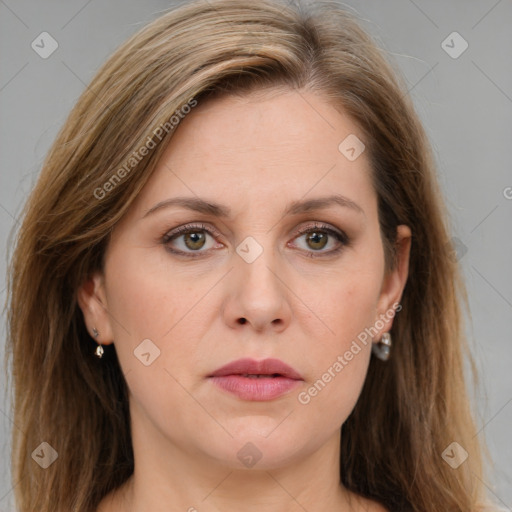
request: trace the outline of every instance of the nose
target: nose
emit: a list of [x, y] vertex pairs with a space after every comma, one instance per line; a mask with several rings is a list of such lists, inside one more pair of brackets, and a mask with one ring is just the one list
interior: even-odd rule
[[250, 262], [237, 254], [233, 255], [235, 267], [229, 276], [230, 283], [225, 300], [223, 311], [224, 319], [227, 325], [234, 329], [252, 329], [258, 332], [280, 332], [286, 329], [290, 322], [291, 314], [289, 299], [291, 293], [290, 288], [271, 250], [264, 250], [254, 261]]

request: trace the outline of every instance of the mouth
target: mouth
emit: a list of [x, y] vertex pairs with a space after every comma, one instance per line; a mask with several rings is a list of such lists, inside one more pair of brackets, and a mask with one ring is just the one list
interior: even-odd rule
[[298, 386], [303, 380], [302, 376], [293, 368], [282, 361], [277, 359], [267, 359], [260, 361], [246, 358], [234, 361], [214, 371], [208, 378], [217, 386], [223, 390], [243, 400], [254, 401], [266, 401], [275, 399], [287, 393]]
[[248, 374], [241, 374], [240, 376], [248, 378], [271, 378], [280, 377], [283, 375], [279, 374], [274, 374], [270, 375], [266, 374], [260, 374], [256, 375]]
[[243, 358], [229, 363], [215, 370], [209, 377], [218, 377], [230, 375], [237, 375], [250, 378], [271, 378], [284, 377], [295, 380], [303, 380], [299, 372], [279, 359], [266, 359], [259, 361], [248, 358]]

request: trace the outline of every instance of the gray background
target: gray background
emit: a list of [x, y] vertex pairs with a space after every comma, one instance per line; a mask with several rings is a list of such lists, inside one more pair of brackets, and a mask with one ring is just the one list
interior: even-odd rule
[[[512, 243], [510, 223], [512, 212], [512, 152], [512, 2], [508, 0], [413, 0], [353, 0], [344, 4], [364, 18], [363, 25], [394, 58], [405, 76], [412, 96], [435, 150], [441, 182], [452, 218], [453, 233], [468, 287], [472, 317], [467, 329], [483, 380], [477, 396], [479, 436], [486, 439], [495, 464], [484, 480], [492, 497], [503, 506], [512, 508], [512, 443], [510, 439], [512, 419], [512, 271]], [[10, 232], [16, 225], [20, 210], [39, 173], [44, 156], [71, 108], [97, 69], [120, 43], [173, 4], [164, 0], [134, 1], [56, 0], [0, 0], [0, 159], [0, 246], [0, 300], [5, 302], [5, 265], [12, 243]], [[8, 464], [10, 430], [13, 426], [8, 403], [3, 392], [0, 404], [0, 511], [13, 510]], [[60, 46], [49, 58], [43, 59], [31, 48], [31, 44], [42, 31], [49, 32]], [[470, 46], [457, 58], [449, 57], [441, 43], [456, 30]], [[5, 337], [5, 317], [3, 313], [0, 323], [2, 357]], [[462, 49], [461, 40], [446, 40], [452, 52]]]

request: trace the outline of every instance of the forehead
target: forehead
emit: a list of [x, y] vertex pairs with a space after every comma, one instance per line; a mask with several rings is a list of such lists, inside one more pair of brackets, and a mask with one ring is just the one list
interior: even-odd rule
[[[247, 163], [250, 158], [268, 163], [281, 160], [299, 163], [301, 159], [305, 159], [305, 163], [331, 161], [339, 156], [339, 144], [346, 136], [355, 135], [360, 139], [364, 138], [359, 127], [352, 118], [329, 103], [317, 93], [284, 89], [271, 89], [248, 93], [242, 96], [234, 95], [226, 95], [200, 103], [180, 124], [171, 144], [172, 160], [176, 162], [207, 157], [212, 161], [232, 159]], [[194, 147], [194, 153], [187, 153], [192, 143]]]
[[358, 125], [350, 116], [335, 108], [319, 94], [305, 91], [271, 90], [252, 93], [242, 96], [227, 95], [201, 102], [181, 121], [169, 145], [163, 154], [153, 175], [141, 193], [142, 199], [162, 200], [173, 195], [197, 197], [216, 197], [216, 201], [234, 205], [235, 210], [257, 204], [270, 206], [269, 200], [275, 202], [291, 201], [306, 197], [336, 193], [364, 202], [371, 200], [373, 195], [368, 158], [364, 150], [356, 159], [348, 158], [344, 141], [359, 141], [358, 153], [363, 146], [364, 136]]

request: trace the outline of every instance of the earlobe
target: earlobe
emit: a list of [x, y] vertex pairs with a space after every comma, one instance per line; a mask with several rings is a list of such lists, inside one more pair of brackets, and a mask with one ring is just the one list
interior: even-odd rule
[[86, 327], [91, 337], [98, 343], [104, 345], [113, 343], [113, 335], [108, 308], [104, 283], [104, 276], [100, 272], [96, 272], [85, 280], [79, 287], [76, 295], [78, 304], [82, 311]]

